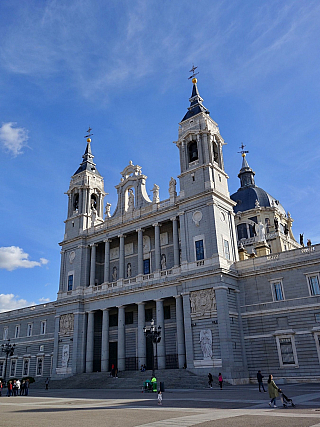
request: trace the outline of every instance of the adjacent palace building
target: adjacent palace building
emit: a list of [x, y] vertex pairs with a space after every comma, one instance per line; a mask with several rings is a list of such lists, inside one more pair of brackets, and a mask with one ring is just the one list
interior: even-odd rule
[[[292, 219], [279, 202], [255, 184], [254, 173], [248, 163], [244, 152], [239, 176], [241, 188], [230, 196], [228, 188], [228, 176], [224, 168], [223, 153], [224, 142], [216, 122], [210, 116], [197, 89], [197, 79], [194, 78], [190, 105], [180, 124], [176, 145], [180, 158], [179, 195], [176, 190], [176, 178], [169, 181], [169, 199], [159, 200], [159, 186], [154, 184], [152, 201], [146, 192], [146, 178], [141, 167], [130, 162], [121, 173], [121, 180], [117, 185], [118, 203], [112, 215], [109, 203], [104, 204], [104, 180], [94, 163], [89, 134], [82, 163], [72, 177], [68, 191], [68, 206], [64, 237], [61, 243], [61, 269], [58, 296], [56, 301], [0, 314], [0, 344], [15, 344], [14, 355], [0, 353], [0, 377], [22, 377], [26, 376], [60, 378], [86, 372], [109, 371], [113, 363], [119, 371], [138, 370], [144, 364], [149, 368], [156, 362], [158, 369], [186, 368], [198, 374], [222, 372], [225, 379], [234, 384], [254, 381], [258, 369], [289, 381], [319, 381], [320, 341], [320, 245], [297, 243], [292, 232]], [[161, 341], [156, 346], [144, 335], [144, 327], [149, 327], [153, 318], [156, 327], [161, 326]]]

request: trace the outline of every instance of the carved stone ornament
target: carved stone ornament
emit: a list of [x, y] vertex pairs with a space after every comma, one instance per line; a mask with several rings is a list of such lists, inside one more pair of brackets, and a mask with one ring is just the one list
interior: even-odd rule
[[62, 368], [67, 368], [69, 357], [69, 344], [64, 344], [62, 350], [62, 355], [61, 364]]
[[195, 291], [190, 293], [191, 313], [191, 318], [208, 317], [212, 317], [212, 316], [216, 310], [216, 304], [215, 291], [212, 289], [203, 289], [205, 290]]
[[203, 355], [203, 360], [212, 359], [213, 354], [212, 349], [212, 333], [210, 329], [204, 329], [200, 331], [200, 344]]
[[60, 316], [60, 334], [64, 335], [72, 332], [74, 328], [74, 316], [72, 313], [68, 313]]
[[76, 255], [75, 251], [71, 251], [69, 254], [69, 260], [70, 264], [72, 264], [74, 260]]
[[192, 216], [192, 219], [196, 226], [199, 226], [200, 221], [201, 221], [203, 216], [201, 211], [195, 211]]

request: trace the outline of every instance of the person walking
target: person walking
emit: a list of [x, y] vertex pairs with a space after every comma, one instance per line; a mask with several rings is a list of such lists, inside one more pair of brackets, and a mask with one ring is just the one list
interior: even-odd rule
[[263, 380], [264, 376], [261, 374], [261, 370], [259, 370], [257, 374], [257, 379], [259, 386], [259, 392], [262, 392], [261, 387], [265, 393], [266, 391], [264, 387]]
[[163, 396], [162, 398], [162, 393], [160, 389], [158, 392], [158, 405], [162, 405], [162, 400]]
[[17, 379], [16, 382], [16, 394], [17, 396], [21, 394], [20, 393], [21, 383], [19, 379]]
[[208, 376], [208, 383], [210, 388], [212, 389], [213, 378], [211, 373], [209, 373]]
[[281, 390], [282, 389], [278, 388], [273, 379], [273, 377], [270, 373], [268, 380], [268, 388], [269, 396], [271, 399], [270, 403], [269, 401], [269, 406], [271, 407], [273, 403], [274, 406], [272, 407], [276, 408], [276, 399], [281, 391]]
[[49, 378], [47, 377], [45, 381], [45, 389], [48, 390], [49, 382]]
[[218, 378], [220, 389], [222, 389], [223, 379], [222, 375], [220, 372]]

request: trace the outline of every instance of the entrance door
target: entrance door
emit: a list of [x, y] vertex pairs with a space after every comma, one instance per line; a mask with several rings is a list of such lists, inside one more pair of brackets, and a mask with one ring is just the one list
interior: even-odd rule
[[151, 339], [147, 338], [146, 339], [146, 365], [148, 370], [152, 370], [153, 368], [153, 343]]
[[117, 342], [109, 342], [109, 371], [111, 371], [112, 364], [114, 364], [115, 368], [117, 368]]

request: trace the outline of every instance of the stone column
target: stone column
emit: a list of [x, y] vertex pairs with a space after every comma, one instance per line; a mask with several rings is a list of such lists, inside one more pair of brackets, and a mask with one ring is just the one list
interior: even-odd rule
[[75, 311], [74, 314], [74, 325], [73, 338], [72, 361], [72, 374], [76, 374], [85, 372], [85, 365], [84, 367], [85, 357], [86, 333], [85, 332], [86, 327], [85, 322], [86, 318], [84, 312]]
[[119, 306], [118, 309], [118, 370], [120, 371], [124, 371], [125, 369], [125, 306]]
[[96, 261], [96, 249], [97, 245], [95, 244], [91, 244], [91, 255], [90, 274], [90, 286], [94, 286], [95, 284], [95, 279]]
[[124, 241], [125, 235], [122, 234], [118, 236], [120, 240], [119, 255], [119, 279], [123, 279], [124, 277], [125, 256], [124, 245]]
[[83, 202], [83, 190], [84, 189], [80, 188], [79, 193], [79, 202], [78, 213], [82, 213], [83, 211], [82, 212]]
[[[179, 212], [180, 228], [181, 248], [181, 263], [187, 262], [187, 249], [186, 228], [185, 213], [183, 212]], [[191, 248], [192, 250], [194, 249], [192, 248]]]
[[[59, 331], [60, 315], [56, 315], [55, 317], [55, 321], [54, 340], [54, 346], [53, 357], [52, 376], [55, 377], [56, 375], [56, 369], [58, 366], [58, 361], [59, 341]], [[7, 374], [9, 374], [9, 370], [7, 368]], [[6, 360], [9, 361], [9, 358]]]
[[157, 326], [161, 326], [161, 339], [160, 343], [157, 344], [157, 353], [158, 365], [158, 369], [165, 369], [166, 365], [166, 359], [165, 338], [165, 331], [164, 318], [163, 301], [162, 299], [158, 299], [157, 301], [156, 299], [156, 306]]
[[137, 342], [137, 347], [138, 365], [139, 370], [141, 366], [142, 365], [146, 364], [146, 337], [145, 337], [143, 329], [145, 325], [145, 302], [141, 302], [137, 304], [138, 308], [138, 321]]
[[187, 368], [193, 368], [194, 366], [193, 362], [194, 358], [193, 345], [192, 328], [191, 324], [190, 301], [189, 291], [188, 293], [186, 293], [182, 294], [183, 300], [184, 325], [185, 342], [186, 358]]
[[108, 371], [109, 363], [109, 310], [110, 309], [107, 308], [103, 309], [102, 324], [102, 331], [101, 352], [101, 370], [102, 372], [106, 372]]
[[72, 196], [69, 192], [68, 197], [68, 218], [72, 216], [73, 212], [72, 200]]
[[184, 334], [183, 313], [182, 298], [180, 295], [176, 295], [178, 296], [175, 296], [176, 302], [176, 315], [177, 333], [177, 337], [178, 359], [178, 366], [180, 369], [184, 367], [186, 360], [185, 343]]
[[110, 245], [111, 239], [106, 239], [104, 240], [105, 244], [105, 250], [104, 269], [104, 283], [108, 283], [110, 279]]
[[61, 256], [60, 271], [60, 282], [59, 291], [62, 292], [66, 292], [66, 288], [65, 271], [65, 250], [61, 250], [60, 252]]
[[144, 270], [143, 272], [143, 229], [140, 228], [136, 230], [138, 234], [138, 274], [143, 274]]
[[171, 218], [171, 219], [173, 227], [173, 236], [174, 256], [174, 267], [179, 266], [180, 262], [179, 242], [178, 227], [178, 222], [176, 217]]
[[155, 271], [160, 270], [161, 268], [161, 261], [160, 254], [161, 256], [160, 237], [160, 227], [159, 223], [155, 223], [154, 225], [153, 223], [155, 235]]
[[93, 372], [93, 360], [94, 340], [94, 311], [90, 311], [89, 313], [88, 311], [87, 333], [87, 337], [86, 358], [86, 372], [89, 373]]
[[215, 288], [215, 293], [217, 309], [217, 315], [219, 335], [220, 349], [221, 350], [222, 368], [223, 372], [227, 373], [228, 372], [230, 376], [233, 365], [233, 348], [231, 334], [231, 330], [229, 313], [228, 298], [228, 287], [224, 285], [216, 289]]

